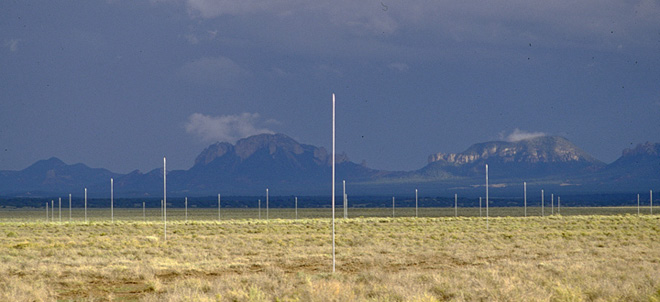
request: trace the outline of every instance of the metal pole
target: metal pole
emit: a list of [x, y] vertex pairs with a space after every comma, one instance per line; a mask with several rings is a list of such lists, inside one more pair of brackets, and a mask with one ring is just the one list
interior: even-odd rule
[[395, 197], [392, 197], [392, 217], [395, 217]]
[[554, 215], [554, 194], [551, 194], [551, 215]]
[[524, 182], [524, 216], [527, 217], [527, 193], [526, 182]]
[[561, 208], [560, 200], [560, 196], [558, 196], [558, 215], [560, 215], [560, 206]]
[[298, 219], [298, 199], [299, 198], [295, 197], [295, 219]]
[[343, 201], [344, 215], [344, 219], [348, 218], [347, 217], [347, 207], [346, 190], [346, 182], [347, 181], [343, 180]]
[[163, 186], [164, 197], [163, 200], [164, 230], [164, 239], [166, 242], [167, 238], [167, 216], [166, 209], [167, 205], [166, 192], [166, 159], [164, 156], [163, 161], [164, 165], [163, 174], [164, 179]]
[[259, 198], [258, 203], [258, 204], [259, 212], [258, 210], [259, 215], [259, 219], [261, 219], [261, 201]]
[[111, 178], [111, 221], [114, 222], [114, 208], [113, 204], [114, 202], [113, 197], [114, 191], [113, 193], [114, 187], [113, 178]]
[[488, 231], [489, 227], [489, 220], [488, 222], [489, 214], [489, 194], [488, 175], [488, 165], [486, 164], [486, 204], [486, 214], [487, 228]]
[[542, 200], [541, 204], [542, 210], [542, 217], [544, 217], [544, 190], [541, 190], [541, 194]]
[[59, 220], [60, 224], [62, 222], [61, 211], [61, 198], [58, 198], [59, 204]]
[[269, 190], [267, 187], [266, 192], [266, 220], [270, 219], [269, 218]]
[[87, 223], [87, 188], [85, 188], [84, 192], [85, 190], [85, 223]]
[[457, 216], [457, 194], [455, 194], [455, 219]]
[[416, 210], [415, 212], [416, 214], [415, 216], [417, 219], [418, 215], [418, 189], [415, 189], [415, 202], [416, 208], [415, 206]]
[[336, 156], [335, 151], [336, 153], [335, 138], [335, 95], [333, 92], [332, 97], [332, 195], [332, 255], [332, 271], [334, 274], [336, 265], [335, 246], [335, 162]]
[[72, 219], [71, 206], [71, 194], [69, 194], [69, 221], [70, 223]]
[[346, 193], [344, 197], [345, 201], [345, 217], [347, 220], [348, 216], [348, 196]]

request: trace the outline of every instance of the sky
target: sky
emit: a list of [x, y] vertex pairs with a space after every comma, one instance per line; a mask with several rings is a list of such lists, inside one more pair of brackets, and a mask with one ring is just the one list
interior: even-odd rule
[[232, 141], [259, 133], [284, 133], [302, 143], [331, 148], [331, 94], [337, 94], [337, 152], [346, 152], [350, 160], [383, 170], [414, 170], [424, 166], [430, 153], [458, 153], [475, 143], [496, 140], [511, 140], [540, 135], [561, 135], [605, 163], [615, 161], [623, 150], [647, 141], [660, 143], [660, 0], [585, 0], [581, 1], [529, 0], [493, 1], [410, 1], [191, 0], [0, 1], [0, 170], [22, 170], [37, 161], [55, 156], [69, 164], [80, 163], [124, 174], [136, 169], [146, 172], [162, 166], [162, 157], [167, 155], [168, 169], [189, 169], [202, 149], [217, 141]]

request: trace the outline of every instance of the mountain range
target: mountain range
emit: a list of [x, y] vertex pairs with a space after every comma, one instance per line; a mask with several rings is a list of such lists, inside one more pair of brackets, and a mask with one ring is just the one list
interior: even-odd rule
[[[416, 187], [430, 194], [450, 194], [458, 191], [462, 196], [476, 196], [482, 194], [485, 176], [485, 164], [489, 165], [490, 184], [496, 194], [518, 194], [524, 180], [530, 186], [541, 187], [563, 192], [592, 194], [597, 193], [643, 192], [660, 186], [660, 144], [645, 143], [623, 151], [621, 157], [611, 164], [602, 163], [561, 136], [543, 136], [513, 142], [497, 141], [474, 144], [463, 152], [454, 154], [436, 153], [429, 156], [427, 165], [412, 171], [387, 171], [374, 169], [352, 162], [346, 154], [336, 154], [337, 180], [346, 180], [352, 194], [390, 195], [413, 191]], [[332, 154], [323, 148], [300, 143], [283, 134], [261, 134], [239, 140], [234, 144], [221, 142], [210, 145], [199, 154], [191, 169], [168, 171], [168, 196], [207, 196], [219, 193], [250, 196], [263, 195], [266, 188], [276, 195], [329, 195]], [[7, 197], [42, 197], [81, 191], [87, 187], [92, 197], [109, 195], [109, 179], [114, 178], [114, 191], [123, 196], [147, 196], [156, 197], [162, 195], [162, 168], [143, 173], [137, 170], [127, 174], [114, 173], [105, 169], [91, 168], [83, 164], [68, 165], [56, 158], [39, 161], [21, 171], [0, 171], [0, 195]]]

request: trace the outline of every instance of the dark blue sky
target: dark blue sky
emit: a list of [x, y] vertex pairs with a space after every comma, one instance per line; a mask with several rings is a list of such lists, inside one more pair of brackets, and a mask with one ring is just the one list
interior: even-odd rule
[[660, 4], [657, 0], [515, 1], [225, 1], [199, 0], [5, 1], [0, 6], [0, 170], [21, 170], [36, 161], [56, 156], [68, 163], [81, 163], [118, 172], [159, 168], [166, 154], [170, 170], [190, 168], [196, 155], [213, 141], [234, 140], [261, 132], [282, 132], [302, 142], [330, 148], [331, 93], [337, 93], [337, 150], [376, 169], [407, 170], [422, 168], [431, 152], [460, 152], [474, 143], [537, 134], [562, 135], [604, 162], [614, 161], [624, 149], [646, 141], [660, 142]]

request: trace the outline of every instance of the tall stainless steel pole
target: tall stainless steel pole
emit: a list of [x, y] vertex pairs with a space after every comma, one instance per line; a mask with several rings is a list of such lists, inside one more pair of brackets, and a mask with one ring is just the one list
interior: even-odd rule
[[542, 213], [542, 217], [544, 217], [544, 190], [541, 190], [541, 196], [542, 200], [541, 201]]
[[163, 202], [164, 232], [164, 239], [166, 242], [167, 238], [167, 220], [166, 207], [167, 203], [166, 194], [166, 159], [164, 156], [163, 161], [164, 166], [163, 171], [163, 175], [164, 179], [163, 186], [164, 195]]
[[395, 198], [393, 195], [392, 200], [392, 217], [395, 217]]
[[488, 174], [488, 166], [487, 164], [485, 165], [486, 171], [486, 213], [487, 229], [489, 229], [489, 220], [488, 222], [489, 216], [489, 193]]
[[346, 190], [346, 182], [347, 181], [343, 180], [343, 203], [344, 215], [344, 219], [348, 218], [347, 217], [347, 207]]
[[554, 215], [554, 194], [551, 194], [551, 215]]
[[332, 97], [332, 157], [332, 216], [332, 270], [334, 274], [336, 266], [335, 245], [335, 160], [336, 156], [335, 151], [336, 151], [335, 144], [335, 95], [333, 92]]
[[524, 216], [527, 217], [527, 193], [526, 182], [524, 182]]
[[111, 221], [114, 222], [114, 209], [113, 202], [114, 204], [113, 196], [114, 192], [113, 194], [114, 187], [113, 178], [111, 178]]
[[418, 189], [415, 189], [415, 201], [416, 209], [415, 213], [417, 214], [415, 216], [417, 219], [418, 215]]

